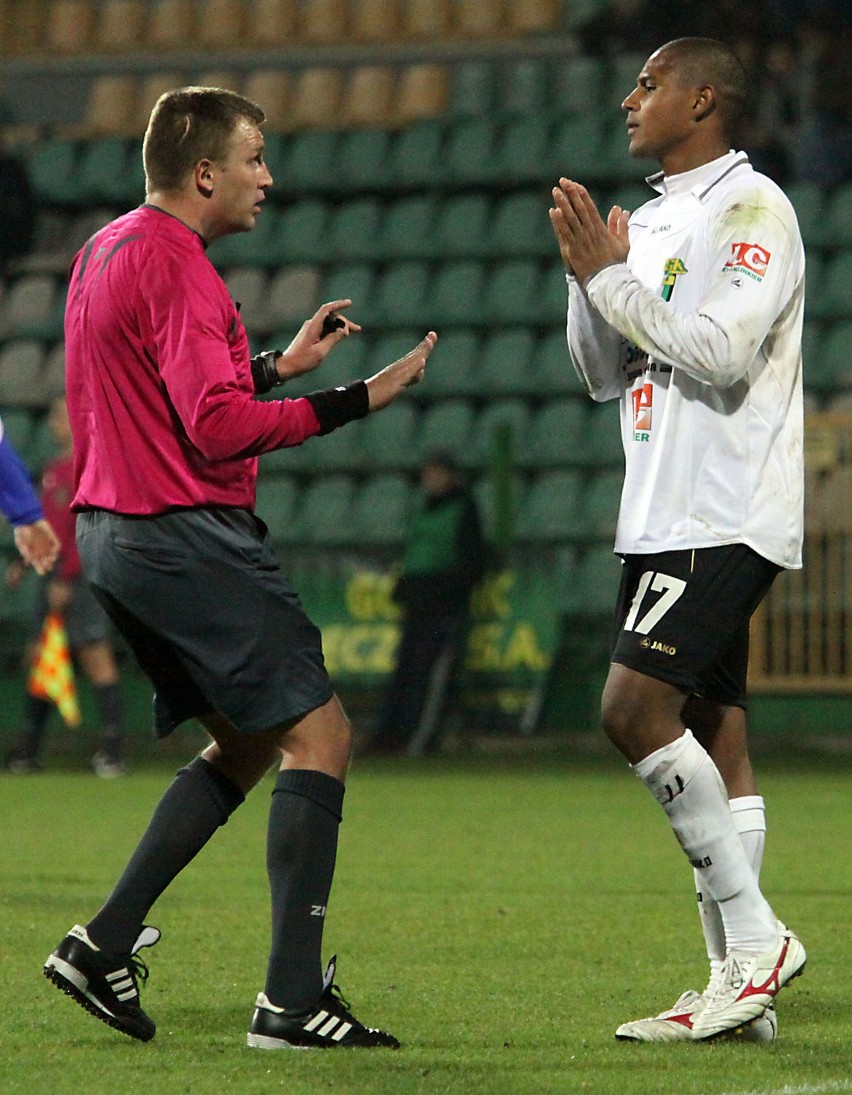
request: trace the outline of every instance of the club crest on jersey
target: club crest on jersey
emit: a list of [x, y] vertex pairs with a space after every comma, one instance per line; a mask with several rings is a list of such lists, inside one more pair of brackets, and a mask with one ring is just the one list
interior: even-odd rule
[[681, 259], [677, 258], [671, 258], [665, 261], [662, 294], [663, 300], [669, 301], [672, 295], [677, 277], [688, 272], [687, 268]]
[[765, 275], [772, 254], [765, 248], [757, 244], [741, 242], [731, 244], [732, 250], [731, 257], [725, 265], [724, 269], [738, 271], [755, 280], [761, 281]]

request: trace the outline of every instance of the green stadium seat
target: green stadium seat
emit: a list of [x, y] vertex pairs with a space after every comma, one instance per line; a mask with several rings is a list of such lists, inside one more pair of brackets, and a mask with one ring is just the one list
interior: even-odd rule
[[[353, 542], [354, 538], [353, 506], [355, 490], [354, 480], [347, 475], [337, 474], [323, 476], [311, 482], [302, 489], [299, 508], [294, 521], [291, 540], [312, 545], [332, 545]], [[320, 445], [334, 434], [327, 437], [312, 439], [306, 444]]]
[[443, 122], [429, 119], [415, 124], [400, 131], [394, 140], [389, 157], [388, 172], [391, 182], [399, 189], [425, 189], [432, 188], [443, 181], [444, 167], [443, 151], [447, 130]]
[[452, 399], [431, 404], [423, 413], [419, 425], [416, 448], [418, 464], [422, 462], [429, 454], [437, 450], [450, 451], [461, 463], [465, 453], [469, 452], [472, 446], [474, 419], [473, 403], [462, 399]]
[[606, 541], [610, 546], [614, 540], [623, 484], [623, 474], [619, 471], [605, 471], [595, 475], [586, 485], [582, 493], [578, 512], [581, 535], [588, 540]]
[[355, 129], [341, 136], [335, 167], [335, 176], [338, 181], [338, 189], [348, 193], [366, 191], [379, 191], [387, 189], [391, 184], [389, 165], [389, 155], [392, 141], [391, 134], [383, 129]]
[[357, 456], [358, 466], [368, 471], [412, 469], [417, 465], [415, 444], [419, 416], [415, 402], [412, 398], [401, 397], [377, 414], [369, 415], [362, 423], [358, 438], [359, 452]]
[[489, 186], [494, 182], [495, 156], [499, 131], [497, 123], [487, 118], [457, 121], [452, 127], [446, 139], [442, 164], [445, 176], [452, 184], [459, 186]]
[[443, 264], [434, 276], [429, 296], [428, 312], [436, 329], [440, 330], [443, 324], [455, 324], [467, 326], [489, 322], [482, 309], [482, 300], [485, 281], [485, 273], [482, 265], [472, 260], [463, 260]]
[[461, 396], [473, 396], [481, 393], [479, 374], [480, 338], [478, 331], [465, 329], [451, 330], [441, 334], [427, 366], [426, 376], [422, 385], [414, 390], [415, 395], [422, 389], [423, 396], [431, 398]]
[[515, 457], [524, 451], [528, 443], [531, 414], [528, 404], [521, 398], [506, 398], [490, 403], [477, 415], [474, 430], [474, 443], [466, 452], [461, 454], [460, 461], [465, 466], [480, 469], [489, 467], [495, 455], [495, 447], [501, 443], [501, 433], [508, 429], [509, 452]]
[[1, 412], [3, 436], [7, 438], [18, 454], [28, 463], [28, 456], [27, 452], [29, 443], [34, 431], [35, 420], [34, 416], [29, 410], [11, 407], [4, 407]]
[[434, 194], [417, 194], [398, 198], [385, 208], [376, 245], [376, 256], [388, 261], [396, 259], [423, 259], [435, 256], [434, 234], [438, 203]]
[[600, 468], [623, 468], [624, 458], [621, 437], [619, 400], [611, 400], [593, 406], [589, 409], [588, 424], [584, 440], [580, 447], [581, 462], [588, 466]]
[[[822, 369], [832, 382], [825, 387], [839, 388], [852, 388], [852, 319], [833, 323], [824, 334], [820, 341], [818, 355]], [[810, 387], [807, 367], [804, 375], [806, 385]]]
[[259, 330], [266, 332], [278, 328], [293, 327], [298, 330], [302, 323], [313, 315], [319, 305], [320, 270], [313, 265], [282, 266], [278, 272], [270, 276], [266, 285], [265, 297], [261, 301]]
[[340, 299], [351, 299], [353, 304], [350, 310], [352, 317], [362, 324], [372, 323], [374, 303], [374, 268], [367, 263], [346, 263], [330, 268], [326, 273], [321, 286], [320, 295], [321, 303], [329, 302]]
[[434, 228], [435, 252], [443, 258], [480, 258], [486, 256], [489, 250], [489, 240], [491, 217], [491, 206], [488, 197], [480, 192], [453, 197], [446, 200], [439, 210]]
[[602, 113], [606, 75], [605, 63], [598, 58], [579, 55], [558, 58], [553, 64], [550, 93], [551, 111], [554, 117], [562, 118], [578, 116], [584, 119], [597, 116]]
[[274, 543], [288, 543], [292, 538], [297, 505], [298, 488], [296, 479], [293, 475], [275, 474], [266, 470], [263, 461], [267, 458], [261, 457], [261, 470], [257, 483], [255, 513], [267, 526]]
[[586, 390], [575, 369], [570, 358], [564, 324], [540, 337], [537, 343], [528, 380], [531, 394], [546, 397], [564, 395], [586, 397]]
[[312, 130], [294, 135], [290, 142], [282, 175], [285, 181], [288, 193], [298, 195], [313, 195], [337, 191], [340, 187], [339, 182], [338, 159], [340, 135], [336, 132]]
[[537, 468], [569, 468], [584, 464], [583, 453], [584, 440], [589, 421], [586, 407], [583, 401], [575, 397], [564, 397], [555, 399], [543, 405], [532, 421], [527, 445], [521, 456], [522, 465]]
[[315, 472], [352, 472], [357, 468], [360, 451], [360, 435], [366, 419], [351, 422], [325, 435], [318, 437], [306, 451], [310, 454], [310, 471]]
[[62, 336], [62, 315], [59, 307], [64, 306], [65, 290], [51, 274], [34, 273], [24, 275], [15, 280], [8, 289], [0, 305], [0, 338], [26, 338], [55, 340]]
[[503, 63], [500, 69], [499, 110], [504, 117], [528, 120], [535, 116], [544, 116], [550, 113], [552, 108], [551, 95], [552, 78], [551, 63], [545, 58], [520, 58]]
[[42, 345], [38, 340], [20, 339], [7, 342], [0, 351], [0, 406], [36, 407], [45, 405], [48, 397], [42, 382], [42, 368], [44, 353]]
[[405, 475], [385, 474], [368, 479], [357, 493], [353, 508], [354, 530], [359, 543], [371, 545], [401, 545], [406, 537], [411, 509], [412, 487]]
[[825, 238], [827, 197], [824, 191], [814, 182], [793, 182], [786, 187], [785, 191], [795, 210], [804, 244], [808, 247], [822, 243]]
[[852, 246], [849, 249], [837, 252], [826, 261], [818, 285], [818, 292], [810, 296], [808, 308], [810, 315], [821, 316], [840, 319], [852, 316]]
[[430, 270], [427, 263], [415, 260], [408, 260], [388, 265], [378, 280], [374, 294], [373, 320], [378, 324], [386, 326], [411, 325], [425, 326], [428, 322], [428, 289], [430, 278]]
[[555, 125], [550, 144], [550, 153], [548, 158], [549, 174], [555, 184], [562, 175], [584, 183], [607, 177], [606, 168], [602, 166], [603, 152], [603, 129], [598, 118], [594, 114], [581, 116], [569, 116]]
[[541, 324], [552, 325], [560, 325], [564, 331], [567, 316], [568, 294], [564, 264], [560, 258], [556, 258], [546, 265], [541, 275], [539, 294], [539, 316]]
[[277, 263], [317, 262], [321, 257], [330, 216], [330, 207], [318, 198], [307, 198], [295, 202], [285, 208], [277, 219], [267, 246], [269, 261]]
[[497, 329], [487, 336], [483, 345], [477, 375], [483, 395], [490, 399], [501, 396], [529, 394], [529, 383], [528, 379], [535, 348], [535, 333], [531, 327]]
[[538, 260], [524, 259], [508, 259], [496, 265], [487, 279], [483, 296], [483, 312], [485, 320], [491, 324], [508, 325], [536, 324], [541, 311], [539, 293], [541, 277], [541, 268]]
[[558, 471], [546, 471], [538, 475], [530, 485], [522, 502], [516, 526], [517, 537], [522, 543], [555, 544], [575, 541], [577, 537], [577, 516], [581, 486], [579, 472], [562, 470]]
[[325, 240], [324, 252], [337, 261], [349, 261], [368, 260], [376, 257], [376, 245], [382, 222], [382, 206], [376, 198], [363, 198], [342, 203], [331, 216]]
[[477, 118], [491, 115], [497, 108], [498, 89], [497, 66], [489, 60], [470, 60], [458, 63], [454, 68], [452, 74], [452, 86], [450, 102], [450, 115], [456, 118]]
[[596, 545], [587, 549], [579, 558], [572, 583], [563, 607], [568, 614], [611, 616], [614, 611], [621, 579], [622, 565], [620, 558], [606, 545]]
[[832, 246], [852, 247], [852, 183], [846, 183], [835, 189], [827, 201], [824, 222], [824, 242]]
[[45, 139], [38, 144], [27, 162], [28, 177], [34, 198], [39, 204], [48, 205], [73, 206], [79, 205], [83, 199], [77, 169], [80, 148], [73, 140]]
[[[473, 492], [486, 540], [493, 543], [497, 540], [501, 532], [500, 524], [503, 518], [499, 511], [501, 503], [498, 497], [499, 489], [493, 474], [482, 474], [475, 482]], [[510, 475], [508, 479], [509, 533], [513, 539], [526, 488], [523, 479], [517, 475]]]
[[144, 171], [133, 169], [141, 164], [141, 152], [137, 140], [130, 143], [119, 137], [107, 137], [88, 141], [82, 146], [77, 169], [77, 178], [81, 199], [88, 204], [109, 203], [125, 209], [133, 208], [145, 200]]
[[[44, 467], [58, 455], [58, 447], [49, 422], [47, 414], [41, 414], [37, 409], [34, 413], [34, 426], [25, 453], [25, 461], [35, 483], [40, 480]], [[57, 394], [55, 391], [50, 393], [51, 396]]]
[[549, 193], [543, 189], [532, 192], [527, 191], [509, 194], [500, 200], [494, 212], [490, 231], [486, 236], [491, 255], [502, 257], [551, 257], [557, 247], [547, 214], [550, 206]]
[[505, 126], [498, 138], [493, 155], [493, 179], [500, 183], [514, 185], [542, 182], [552, 182], [548, 169], [552, 153], [551, 144], [552, 125], [547, 115], [535, 115], [525, 119], [514, 121]]

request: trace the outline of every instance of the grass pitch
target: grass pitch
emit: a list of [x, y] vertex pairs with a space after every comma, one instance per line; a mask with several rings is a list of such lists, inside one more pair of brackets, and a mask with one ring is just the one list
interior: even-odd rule
[[704, 986], [705, 965], [689, 870], [656, 803], [622, 764], [566, 755], [539, 757], [470, 757], [356, 763], [349, 782], [338, 868], [326, 929], [326, 951], [339, 953], [338, 980], [360, 1019], [393, 1031], [404, 1043], [401, 1051], [263, 1052], [244, 1048], [254, 997], [263, 984], [269, 927], [263, 845], [270, 781], [264, 782], [157, 905], [150, 918], [164, 938], [148, 955], [151, 975], [142, 1003], [159, 1025], [152, 1043], [135, 1043], [92, 1019], [40, 976], [43, 960], [73, 922], [87, 920], [105, 897], [173, 770], [151, 766], [113, 783], [62, 770], [38, 777], [0, 777], [0, 912], [2, 916], [0, 1092], [33, 1095], [181, 1095], [253, 1095], [261, 1093], [372, 1095], [451, 1092], [502, 1095], [587, 1092], [593, 1095], [802, 1095], [852, 1091], [852, 1022], [849, 1009], [850, 761], [759, 763], [770, 818], [763, 887], [778, 911], [800, 934], [809, 952], [808, 969], [779, 999], [779, 1038], [772, 1046], [720, 1045], [635, 1046], [613, 1040], [618, 1023], [669, 1007], [684, 988]]

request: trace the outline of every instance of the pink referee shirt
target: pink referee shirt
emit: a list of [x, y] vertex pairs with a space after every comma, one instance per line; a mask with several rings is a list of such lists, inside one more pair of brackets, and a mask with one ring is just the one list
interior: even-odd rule
[[155, 514], [179, 507], [226, 505], [254, 509], [258, 454], [296, 444], [319, 432], [319, 422], [308, 400], [255, 401], [247, 338], [235, 304], [207, 256], [200, 236], [178, 219], [154, 207], [141, 206], [99, 231], [74, 258], [65, 315], [67, 404], [74, 440], [74, 509], [101, 508], [125, 514]]

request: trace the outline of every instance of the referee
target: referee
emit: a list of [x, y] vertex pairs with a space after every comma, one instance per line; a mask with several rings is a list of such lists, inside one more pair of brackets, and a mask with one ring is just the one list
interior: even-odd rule
[[72, 928], [46, 962], [45, 974], [102, 1022], [144, 1042], [153, 1037], [156, 1025], [139, 1005], [139, 978], [148, 975], [138, 952], [160, 936], [143, 922], [156, 899], [202, 848], [272, 765], [279, 765], [269, 813], [267, 859], [272, 909], [272, 939], [266, 980], [251, 1021], [247, 1044], [258, 1048], [363, 1046], [396, 1048], [396, 1038], [358, 1022], [335, 987], [333, 962], [322, 971], [322, 930], [333, 876], [352, 731], [325, 671], [320, 636], [275, 562], [266, 528], [253, 514], [258, 455], [331, 431], [389, 404], [405, 387], [420, 380], [437, 336], [431, 331], [414, 350], [369, 379], [293, 400], [257, 401], [254, 394], [318, 366], [333, 347], [360, 327], [337, 313], [352, 301], [330, 301], [305, 323], [286, 351], [251, 360], [240, 313], [204, 252], [216, 238], [253, 228], [273, 179], [264, 160], [263, 111], [249, 100], [220, 88], [183, 88], [162, 95], [153, 109], [143, 144], [147, 202], [103, 228], [83, 246], [72, 267], [65, 321], [68, 405], [74, 439], [77, 539], [86, 578], [155, 686], [154, 731], [163, 737], [188, 718], [198, 718], [214, 740], [168, 787], [116, 887], [92, 920]]

